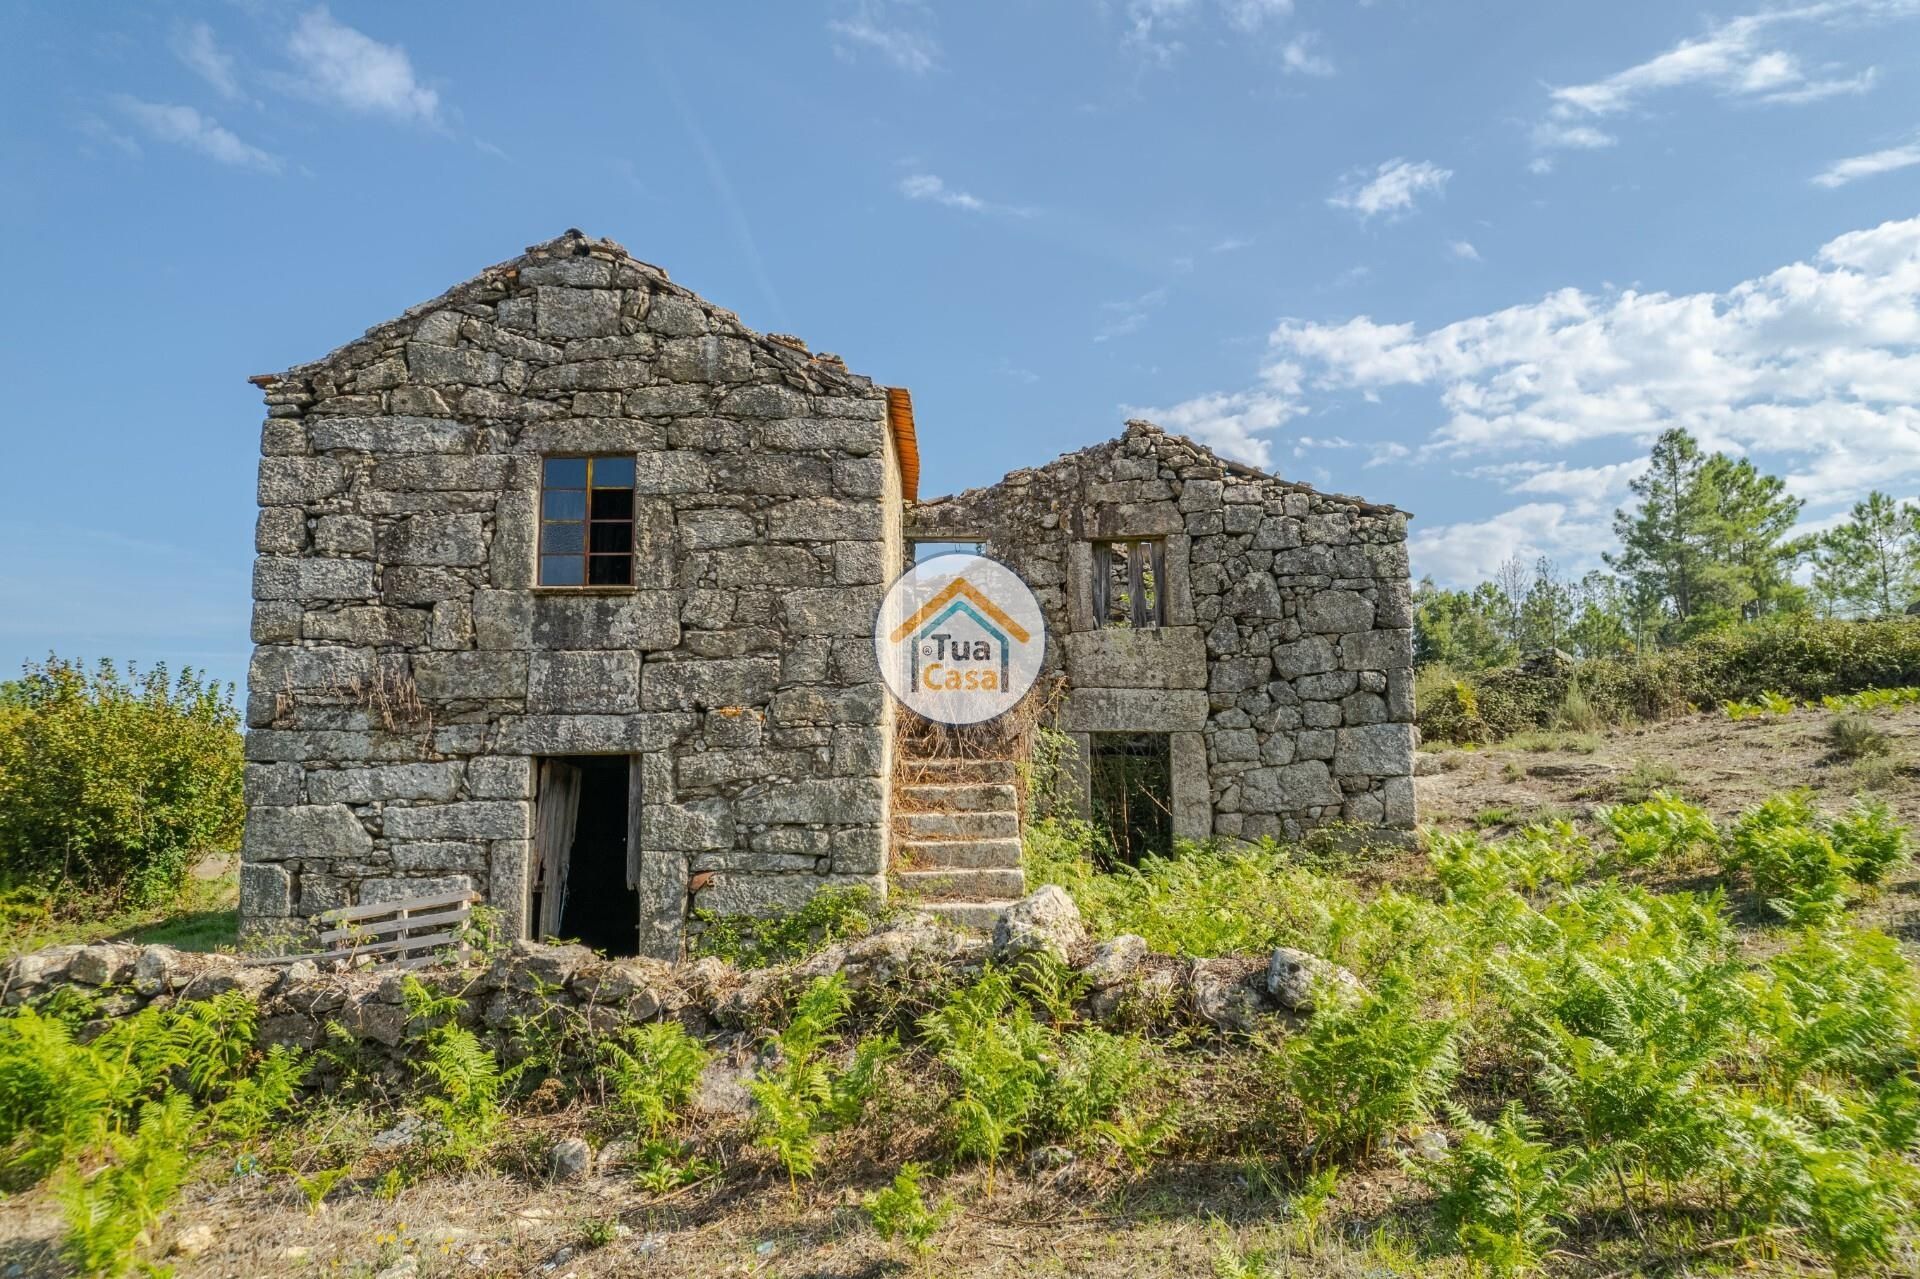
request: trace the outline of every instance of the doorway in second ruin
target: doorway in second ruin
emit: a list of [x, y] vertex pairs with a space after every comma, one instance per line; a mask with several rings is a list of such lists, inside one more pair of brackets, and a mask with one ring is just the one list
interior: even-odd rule
[[539, 761], [532, 916], [537, 937], [573, 939], [611, 955], [628, 956], [638, 953], [639, 895], [629, 884], [628, 847], [631, 825], [631, 758], [622, 756], [559, 756]]
[[1147, 855], [1167, 856], [1172, 850], [1171, 737], [1164, 733], [1096, 733], [1089, 736], [1090, 813], [1095, 829], [1105, 836], [1101, 852], [1115, 864], [1136, 865]]

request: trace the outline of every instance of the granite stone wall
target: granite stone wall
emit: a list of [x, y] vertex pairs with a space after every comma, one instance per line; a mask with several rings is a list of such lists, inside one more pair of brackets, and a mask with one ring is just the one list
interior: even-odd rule
[[[884, 884], [889, 708], [870, 648], [870, 623], [900, 550], [885, 391], [792, 339], [758, 335], [612, 244], [569, 233], [407, 312], [318, 362], [258, 380], [268, 404], [259, 472], [242, 911], [249, 929], [275, 931], [328, 908], [472, 886], [525, 932], [537, 758], [578, 754], [636, 755], [643, 953], [676, 954], [689, 907], [735, 912], [798, 904], [823, 884]], [[636, 458], [636, 578], [631, 588], [551, 589], [535, 585], [542, 456], [610, 453]]]
[[[995, 485], [908, 508], [909, 539], [975, 541], [1019, 573], [1040, 599], [1049, 628], [1048, 669], [1066, 675], [1069, 690], [1058, 723], [1080, 741], [1083, 764], [1091, 733], [1169, 733], [1174, 834], [1180, 838], [1290, 836], [1337, 821], [1403, 830], [1414, 825], [1411, 603], [1404, 512], [1326, 493], [1221, 459], [1196, 443], [1132, 421], [1121, 438], [1011, 475]], [[1108, 539], [1154, 539], [1163, 547], [1165, 625], [1147, 628], [1100, 626], [1095, 616], [1093, 544]]]

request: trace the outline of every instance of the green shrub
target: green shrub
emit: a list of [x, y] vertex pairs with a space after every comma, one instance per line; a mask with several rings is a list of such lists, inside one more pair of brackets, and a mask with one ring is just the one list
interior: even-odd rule
[[196, 857], [236, 846], [243, 821], [241, 738], [230, 692], [184, 668], [174, 680], [164, 666], [123, 676], [108, 662], [89, 675], [76, 665], [52, 657], [44, 664], [28, 664], [23, 679], [6, 686], [9, 696], [0, 714], [0, 888], [28, 886], [66, 896], [81, 893], [152, 903], [179, 892]]
[[944, 1005], [919, 1019], [920, 1036], [954, 1074], [956, 1087], [947, 1109], [953, 1148], [958, 1156], [979, 1158], [986, 1163], [989, 1189], [1000, 1157], [1029, 1132], [1040, 1116], [1047, 1082], [1045, 1059], [1050, 1036], [1015, 992], [1009, 972], [989, 969], [978, 981], [953, 993]]
[[893, 914], [865, 887], [823, 889], [796, 910], [770, 916], [726, 915], [704, 910], [694, 911], [693, 950], [698, 954], [716, 956], [748, 969], [792, 962], [812, 954], [837, 941], [869, 933]]
[[920, 1183], [924, 1170], [918, 1163], [907, 1162], [896, 1174], [889, 1188], [864, 1197], [862, 1204], [873, 1227], [882, 1240], [892, 1242], [897, 1239], [906, 1243], [916, 1257], [925, 1258], [932, 1250], [932, 1239], [957, 1213], [957, 1206], [948, 1198], [933, 1208], [927, 1205]]
[[748, 1084], [756, 1106], [756, 1143], [773, 1153], [796, 1186], [798, 1177], [811, 1177], [817, 1165], [820, 1139], [825, 1133], [846, 1127], [857, 1120], [874, 1088], [880, 1068], [898, 1049], [893, 1036], [871, 1037], [858, 1042], [850, 1066], [836, 1073], [825, 1055], [851, 1002], [843, 974], [816, 979], [800, 996], [786, 1028], [771, 1037], [777, 1060]]
[[1888, 1260], [1913, 1214], [1911, 1170], [1898, 1159], [1876, 1158], [1866, 1152], [1828, 1144], [1811, 1124], [1770, 1104], [1728, 1092], [1715, 1098], [1714, 1124], [1723, 1137], [1718, 1169], [1735, 1197], [1737, 1217], [1744, 1229], [1757, 1233], [1772, 1225], [1804, 1230], [1807, 1240], [1843, 1275], [1873, 1262]]
[[1457, 1068], [1452, 1021], [1423, 1017], [1412, 983], [1395, 973], [1380, 978], [1371, 993], [1317, 1010], [1304, 1031], [1280, 1041], [1268, 1058], [1279, 1094], [1297, 1103], [1300, 1119], [1311, 1138], [1316, 1160], [1348, 1152], [1370, 1153], [1375, 1144], [1425, 1115], [1449, 1084]]
[[1571, 1202], [1585, 1176], [1586, 1163], [1576, 1151], [1555, 1148], [1542, 1139], [1542, 1127], [1516, 1102], [1509, 1102], [1493, 1125], [1478, 1121], [1456, 1106], [1448, 1107], [1457, 1140], [1443, 1161], [1413, 1167], [1420, 1177], [1439, 1192], [1436, 1205], [1440, 1227], [1452, 1235], [1466, 1255], [1496, 1275], [1524, 1274], [1537, 1269], [1548, 1246], [1564, 1234], [1558, 1223], [1573, 1221]]
[[711, 1053], [692, 1037], [679, 1022], [666, 1021], [626, 1027], [619, 1035], [601, 1044], [603, 1066], [615, 1096], [638, 1137], [655, 1141], [677, 1118], [681, 1107], [693, 1096]]
[[1916, 993], [1914, 972], [1893, 939], [1880, 932], [1841, 926], [1804, 931], [1793, 947], [1769, 959], [1755, 976], [1757, 1027], [1767, 1043], [1766, 1068], [1779, 1078], [1781, 1092], [1790, 1092], [1803, 1076], [1822, 1073], [1877, 1083], [1912, 1065], [1920, 1051], [1920, 999]]
[[1532, 825], [1506, 839], [1488, 842], [1475, 832], [1437, 833], [1428, 838], [1428, 858], [1450, 902], [1488, 904], [1500, 895], [1515, 892], [1531, 895], [1553, 885], [1568, 885], [1578, 880], [1592, 865], [1591, 843], [1564, 821]]
[[186, 1096], [172, 1092], [164, 1100], [142, 1103], [137, 1127], [131, 1135], [113, 1134], [108, 1140], [109, 1163], [91, 1174], [68, 1168], [56, 1188], [66, 1226], [62, 1248], [68, 1259], [86, 1275], [115, 1279], [132, 1268], [140, 1245], [150, 1237], [161, 1217], [182, 1186], [191, 1167], [190, 1147], [194, 1117]]
[[1802, 791], [1773, 796], [1740, 817], [1725, 848], [1728, 870], [1744, 869], [1751, 877], [1755, 893], [1771, 913], [1795, 923], [1810, 923], [1834, 917], [1844, 906], [1850, 866], [1821, 827], [1808, 793]]
[[[1775, 619], [1716, 630], [1676, 647], [1629, 656], [1596, 658], [1570, 667], [1553, 663], [1512, 666], [1454, 678], [1455, 687], [1429, 693], [1428, 682], [1419, 681], [1418, 720], [1425, 741], [1483, 742], [1505, 738], [1526, 729], [1554, 727], [1576, 684], [1592, 721], [1613, 724], [1673, 718], [1699, 706], [1739, 703], [1756, 715], [1786, 714], [1794, 703], [1869, 689], [1893, 689], [1920, 685], [1920, 619], [1898, 618], [1867, 623], [1789, 614]], [[1875, 700], [1874, 705], [1899, 704], [1897, 695]]]
[[1664, 791], [1657, 791], [1644, 802], [1598, 808], [1593, 815], [1614, 841], [1611, 863], [1642, 867], [1684, 862], [1697, 850], [1714, 847], [1720, 838], [1712, 819], [1704, 810]]
[[1848, 814], [1831, 822], [1831, 838], [1837, 852], [1846, 864], [1848, 873], [1857, 883], [1878, 885], [1907, 858], [1909, 827], [1895, 821], [1885, 801], [1858, 799]]
[[439, 1129], [434, 1149], [436, 1159], [449, 1165], [469, 1167], [476, 1164], [492, 1143], [505, 1116], [502, 1099], [511, 1077], [502, 1071], [494, 1053], [456, 1019], [464, 1002], [457, 996], [434, 997], [414, 976], [405, 977], [401, 991], [410, 1022], [419, 1027], [414, 1036], [418, 1051], [411, 1065], [430, 1089], [419, 1100], [420, 1111]]
[[1887, 755], [1891, 749], [1891, 737], [1867, 715], [1856, 711], [1836, 715], [1827, 725], [1825, 737], [1834, 757], [1844, 760], [1854, 760]]

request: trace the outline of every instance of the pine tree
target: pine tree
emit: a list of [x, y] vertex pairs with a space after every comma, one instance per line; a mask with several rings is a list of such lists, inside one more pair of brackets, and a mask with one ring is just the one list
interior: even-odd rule
[[1633, 595], [1654, 605], [1663, 616], [1662, 639], [1680, 639], [1730, 621], [1789, 611], [1803, 606], [1805, 592], [1790, 580], [1792, 567], [1806, 550], [1807, 542], [1787, 537], [1803, 503], [1785, 492], [1784, 480], [1761, 473], [1748, 461], [1719, 454], [1704, 455], [1688, 432], [1675, 428], [1663, 433], [1653, 447], [1647, 471], [1630, 483], [1639, 507], [1615, 512], [1615, 529], [1623, 548], [1604, 559], [1624, 576]]
[[1717, 602], [1745, 620], [1804, 609], [1806, 591], [1791, 579], [1792, 568], [1811, 548], [1811, 539], [1789, 537], [1804, 502], [1788, 494], [1782, 477], [1763, 474], [1747, 459], [1734, 460], [1716, 452], [1703, 467], [1702, 482], [1710, 492], [1707, 532], [1714, 559], [1728, 573]]
[[1821, 535], [1813, 554], [1815, 589], [1831, 610], [1852, 615], [1887, 616], [1902, 612], [1920, 590], [1920, 509], [1909, 503], [1896, 504], [1890, 496], [1877, 490], [1852, 508], [1849, 521]]

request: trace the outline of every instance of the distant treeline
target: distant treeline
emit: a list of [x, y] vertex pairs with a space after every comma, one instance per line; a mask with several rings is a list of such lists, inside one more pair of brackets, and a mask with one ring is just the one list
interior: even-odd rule
[[[1854, 506], [1847, 521], [1820, 535], [1793, 535], [1803, 501], [1787, 493], [1782, 478], [1762, 473], [1748, 460], [1704, 453], [1684, 430], [1670, 430], [1654, 445], [1647, 470], [1630, 485], [1637, 503], [1614, 514], [1618, 548], [1603, 555], [1607, 567], [1572, 581], [1545, 557], [1528, 566], [1516, 558], [1502, 565], [1493, 579], [1469, 589], [1443, 589], [1424, 578], [1415, 589], [1416, 662], [1470, 671], [1502, 667], [1530, 654], [1559, 648], [1583, 659], [1615, 658], [1672, 648], [1731, 627], [1797, 615], [1869, 619], [1899, 616], [1920, 596], [1920, 509], [1876, 491]], [[1802, 564], [1812, 568], [1808, 585], [1794, 579]]]

